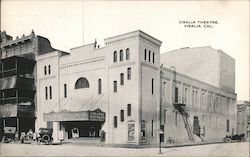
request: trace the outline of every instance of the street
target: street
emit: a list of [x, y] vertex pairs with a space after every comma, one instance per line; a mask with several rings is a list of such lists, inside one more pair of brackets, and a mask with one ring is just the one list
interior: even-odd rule
[[226, 156], [226, 157], [230, 156], [234, 157], [239, 156], [249, 157], [249, 142], [243, 142], [245, 143], [239, 142], [241, 143], [227, 143], [203, 145], [193, 146], [180, 147], [168, 148], [162, 148], [162, 154], [158, 154], [159, 150], [158, 148], [120, 148], [104, 147], [86, 146], [66, 144], [67, 145], [43, 145], [21, 144], [0, 144], [0, 156]]

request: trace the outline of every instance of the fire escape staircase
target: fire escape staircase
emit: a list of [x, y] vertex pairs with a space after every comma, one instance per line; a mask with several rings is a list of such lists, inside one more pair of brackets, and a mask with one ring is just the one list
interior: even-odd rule
[[192, 131], [191, 125], [189, 119], [189, 115], [186, 109], [185, 104], [181, 103], [174, 103], [174, 105], [175, 109], [179, 111], [179, 112], [182, 116], [185, 127], [188, 135], [189, 139], [190, 140], [194, 142], [194, 135]]

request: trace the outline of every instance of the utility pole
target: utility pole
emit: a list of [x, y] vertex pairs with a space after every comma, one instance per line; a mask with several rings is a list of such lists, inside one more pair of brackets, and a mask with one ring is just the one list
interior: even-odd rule
[[163, 133], [163, 130], [161, 128], [161, 118], [162, 120], [161, 112], [162, 108], [161, 110], [162, 102], [162, 73], [160, 70], [160, 105], [159, 110], [160, 108], [159, 115], [160, 119], [159, 120], [159, 125], [160, 123], [159, 127], [160, 125], [159, 130], [159, 153], [157, 154], [163, 154], [161, 151], [161, 137]]

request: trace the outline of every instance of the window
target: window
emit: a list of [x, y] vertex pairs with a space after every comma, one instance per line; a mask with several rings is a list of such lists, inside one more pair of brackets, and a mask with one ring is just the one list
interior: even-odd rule
[[117, 128], [117, 116], [114, 116], [114, 128]]
[[117, 81], [114, 81], [113, 84], [113, 89], [114, 87], [113, 91], [116, 92], [117, 92]]
[[129, 60], [130, 58], [130, 49], [128, 47], [126, 50], [126, 60]]
[[131, 104], [127, 104], [127, 116], [131, 116]]
[[123, 61], [123, 50], [120, 50], [120, 61]]
[[166, 124], [167, 118], [167, 110], [164, 110], [164, 124]]
[[227, 119], [226, 122], [226, 132], [229, 132], [229, 119]]
[[48, 74], [47, 73], [47, 66], [44, 66], [44, 75]]
[[151, 51], [149, 51], [149, 63], [151, 60]]
[[124, 74], [122, 72], [120, 75], [120, 85], [124, 85]]
[[45, 98], [47, 101], [48, 97], [48, 87], [45, 87]]
[[144, 59], [146, 62], [147, 58], [147, 50], [145, 48], [144, 53]]
[[64, 84], [64, 98], [68, 97], [67, 96], [67, 84]]
[[51, 74], [51, 66], [49, 64], [48, 69], [48, 74]]
[[102, 88], [101, 79], [98, 79], [98, 94], [101, 94], [102, 92]]
[[177, 127], [178, 115], [177, 110], [175, 113], [175, 124]]
[[117, 62], [117, 53], [118, 52], [114, 51], [113, 56], [113, 62]]
[[212, 116], [210, 114], [210, 127], [212, 127]]
[[121, 122], [124, 122], [124, 110], [120, 110], [120, 118]]
[[175, 102], [178, 102], [178, 89], [179, 88], [175, 87]]
[[131, 80], [131, 68], [127, 68], [127, 79], [130, 80]]
[[151, 129], [152, 127], [151, 134], [153, 137], [154, 133], [154, 120], [151, 121], [151, 127], [152, 125]]
[[152, 94], [154, 94], [154, 79], [152, 79], [151, 86], [152, 86], [151, 89]]
[[152, 62], [154, 63], [155, 59], [155, 53], [152, 54], [153, 56]]
[[50, 99], [52, 99], [52, 88], [53, 87], [49, 86], [49, 90], [50, 94], [49, 92]]
[[205, 126], [206, 124], [206, 116], [204, 115], [203, 114], [202, 119]]
[[209, 110], [211, 110], [212, 106], [212, 97], [213, 96], [209, 95], [209, 101], [208, 99], [209, 103]]
[[88, 88], [89, 88], [89, 83], [87, 79], [82, 77], [78, 79], [75, 84], [75, 89]]
[[187, 90], [188, 90], [185, 86], [183, 94], [183, 103], [185, 103], [186, 105], [187, 101]]
[[47, 128], [52, 129], [53, 129], [53, 122], [49, 121], [48, 123], [47, 121]]

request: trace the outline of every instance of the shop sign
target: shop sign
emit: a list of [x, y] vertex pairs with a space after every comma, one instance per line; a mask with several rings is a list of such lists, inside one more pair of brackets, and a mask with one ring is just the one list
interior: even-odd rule
[[74, 112], [58, 112], [44, 113], [43, 115], [44, 121], [105, 121], [105, 113], [100, 111], [99, 112], [95, 111], [78, 111]]

